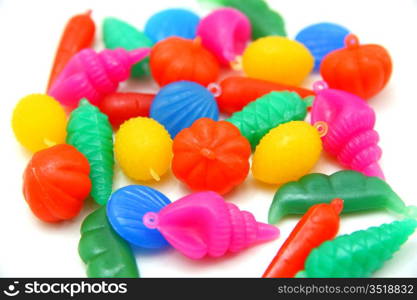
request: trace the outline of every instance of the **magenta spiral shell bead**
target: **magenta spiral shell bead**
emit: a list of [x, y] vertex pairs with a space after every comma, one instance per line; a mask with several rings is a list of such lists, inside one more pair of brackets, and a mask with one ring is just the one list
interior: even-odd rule
[[233, 252], [237, 252], [257, 243], [263, 242], [277, 238], [279, 234], [279, 230], [275, 227], [271, 225], [257, 222], [252, 214], [246, 211], [242, 211], [235, 205], [230, 203], [226, 203], [220, 195], [211, 191], [195, 193], [184, 197], [164, 207], [157, 213], [152, 212], [144, 215], [143, 224], [149, 228], [157, 229], [172, 246], [188, 257], [195, 259], [199, 259], [205, 256], [218, 257], [225, 255], [228, 251]]
[[113, 50], [104, 50], [98, 53], [91, 49], [85, 49], [76, 54], [67, 64], [47, 93], [56, 99], [66, 106], [75, 107], [81, 98], [86, 98], [93, 104], [97, 105], [104, 96], [117, 90], [119, 83], [129, 78], [131, 67], [149, 54], [149, 49], [146, 48], [129, 51], [120, 48]]
[[361, 172], [366, 175], [371, 176], [376, 176], [384, 179], [383, 172], [378, 163], [383, 151], [378, 145], [379, 139], [378, 133], [374, 130], [375, 120], [375, 113], [371, 107], [362, 99], [357, 96], [346, 92], [328, 88], [324, 82], [317, 82], [315, 86], [316, 95], [313, 105], [311, 116], [311, 120], [313, 124], [319, 124], [323, 121], [327, 129], [327, 134], [322, 137], [324, 149], [330, 154], [336, 157], [341, 164], [351, 169]]

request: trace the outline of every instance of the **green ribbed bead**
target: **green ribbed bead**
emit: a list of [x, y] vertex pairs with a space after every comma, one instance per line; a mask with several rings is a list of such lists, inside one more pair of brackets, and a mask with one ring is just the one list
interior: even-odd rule
[[87, 99], [82, 99], [77, 107], [71, 114], [67, 127], [67, 136], [66, 140], [68, 144], [72, 145], [85, 155], [90, 164], [90, 176], [92, 183], [91, 197], [101, 206], [106, 204], [112, 192], [113, 170], [114, 163], [113, 144], [113, 132], [107, 116], [101, 112], [97, 107], [90, 104]]
[[272, 92], [259, 98], [245, 106], [242, 110], [233, 114], [227, 121], [235, 125], [240, 130], [241, 134], [247, 138], [253, 149], [255, 148], [264, 135], [265, 135], [272, 129], [279, 125], [287, 122], [304, 120], [307, 113], [307, 104], [298, 94], [293, 92], [284, 91], [282, 92]]
[[376, 227], [371, 227], [366, 230], [357, 231], [351, 234], [340, 236], [331, 241], [327, 241], [317, 248], [312, 251], [305, 262], [305, 270], [298, 273], [295, 277], [328, 278], [338, 278], [369, 277], [384, 264], [386, 260], [390, 259], [393, 255], [416, 229], [417, 223], [416, 219], [405, 219], [400, 221], [396, 221]]

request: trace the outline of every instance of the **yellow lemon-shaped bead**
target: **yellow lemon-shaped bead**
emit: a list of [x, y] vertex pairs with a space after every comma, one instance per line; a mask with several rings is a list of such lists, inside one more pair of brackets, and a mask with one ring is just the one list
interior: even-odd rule
[[253, 158], [252, 169], [252, 173], [255, 178], [263, 182], [271, 184], [282, 184], [298, 179], [309, 172], [317, 162], [320, 156], [322, 149], [322, 144], [319, 133], [316, 128], [304, 121], [295, 121], [283, 124], [273, 129], [264, 137], [256, 148]]
[[44, 94], [33, 94], [22, 98], [16, 106], [13, 113], [12, 120], [12, 127], [16, 138], [22, 146], [33, 152], [41, 150], [57, 144], [65, 143], [66, 133], [67, 117], [65, 112], [61, 105], [53, 98]]
[[131, 178], [138, 181], [159, 180], [161, 176], [167, 172], [170, 167], [173, 154], [172, 151], [172, 140], [169, 134], [163, 126], [156, 121], [150, 118], [141, 117], [137, 117], [124, 122], [116, 134], [114, 147], [116, 159], [126, 175]]
[[274, 36], [260, 38], [248, 46], [244, 52], [243, 57], [243, 70], [249, 77], [266, 80], [279, 83], [298, 86], [307, 76], [312, 71], [314, 64], [314, 58], [306, 47], [302, 44], [296, 41], [284, 37]]

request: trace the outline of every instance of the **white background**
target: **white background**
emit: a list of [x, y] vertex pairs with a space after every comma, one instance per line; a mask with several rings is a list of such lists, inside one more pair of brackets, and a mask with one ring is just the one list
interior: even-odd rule
[[[77, 253], [80, 223], [93, 208], [93, 204], [88, 203], [82, 213], [74, 221], [57, 224], [46, 224], [36, 219], [29, 210], [22, 195], [22, 172], [31, 156], [17, 144], [9, 124], [13, 107], [20, 98], [28, 94], [44, 92], [56, 46], [65, 23], [70, 16], [91, 9], [98, 29], [95, 47], [101, 50], [101, 20], [107, 16], [116, 16], [142, 29], [148, 17], [159, 10], [170, 7], [187, 7], [203, 15], [207, 12], [192, 0], [112, 1], [73, 0], [69, 1], [42, 1], [0, 0], [0, 234], [0, 276], [41, 277], [85, 277], [85, 268]], [[343, 1], [321, 0], [273, 0], [269, 3], [284, 16], [289, 36], [293, 37], [303, 27], [316, 22], [329, 21], [342, 24], [358, 35], [363, 43], [379, 43], [388, 49], [394, 61], [394, 72], [388, 87], [369, 102], [378, 115], [376, 127], [381, 137], [380, 145], [384, 152], [381, 163], [389, 183], [407, 203], [417, 205], [416, 184], [417, 150], [416, 146], [417, 76], [417, 48], [416, 41], [417, 19], [417, 1], [413, 0], [356, 0]], [[158, 252], [137, 251], [137, 259], [141, 275], [147, 277], [259, 277], [297, 222], [297, 218], [288, 218], [278, 224], [283, 234], [278, 240], [251, 248], [238, 254], [219, 259], [190, 260], [173, 250]], [[226, 198], [242, 208], [251, 211], [259, 221], [265, 221], [275, 188], [257, 184], [250, 175], [245, 183]], [[388, 277], [417, 276], [417, 235], [415, 234], [375, 276]], [[343, 216], [339, 233], [347, 233], [394, 220], [393, 216], [387, 212]], [[160, 183], [153, 185], [174, 200], [189, 192], [171, 175], [167, 175]], [[313, 170], [329, 174], [341, 168], [337, 163], [324, 156]], [[156, 86], [151, 83], [130, 82], [121, 86], [121, 90], [156, 91]], [[117, 168], [115, 176], [114, 189], [132, 183]], [[318, 75], [310, 77], [304, 86], [309, 86]]]

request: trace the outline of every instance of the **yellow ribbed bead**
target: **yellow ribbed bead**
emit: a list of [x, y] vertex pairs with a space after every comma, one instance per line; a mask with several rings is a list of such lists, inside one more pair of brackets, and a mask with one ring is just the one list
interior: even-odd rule
[[41, 150], [57, 144], [65, 143], [66, 133], [67, 117], [65, 112], [61, 105], [53, 98], [44, 94], [32, 94], [21, 99], [15, 107], [12, 118], [12, 127], [16, 138], [22, 146], [33, 152]]
[[302, 44], [296, 41], [284, 37], [274, 36], [260, 38], [248, 46], [244, 52], [242, 61], [244, 73], [249, 77], [266, 80], [279, 83], [299, 86], [312, 70], [314, 65], [314, 58], [306, 47]]
[[322, 149], [322, 144], [319, 133], [316, 128], [304, 121], [295, 121], [283, 124], [271, 130], [267, 135], [263, 137], [256, 149], [253, 158], [252, 169], [252, 173], [255, 178], [263, 182], [271, 184], [282, 184], [298, 179], [309, 172], [317, 162], [320, 156]]
[[140, 181], [157, 180], [169, 170], [173, 154], [172, 151], [172, 140], [169, 134], [163, 126], [156, 121], [150, 118], [138, 117], [129, 120], [122, 124], [115, 137], [115, 143], [114, 147], [116, 159], [126, 175], [132, 179]]

